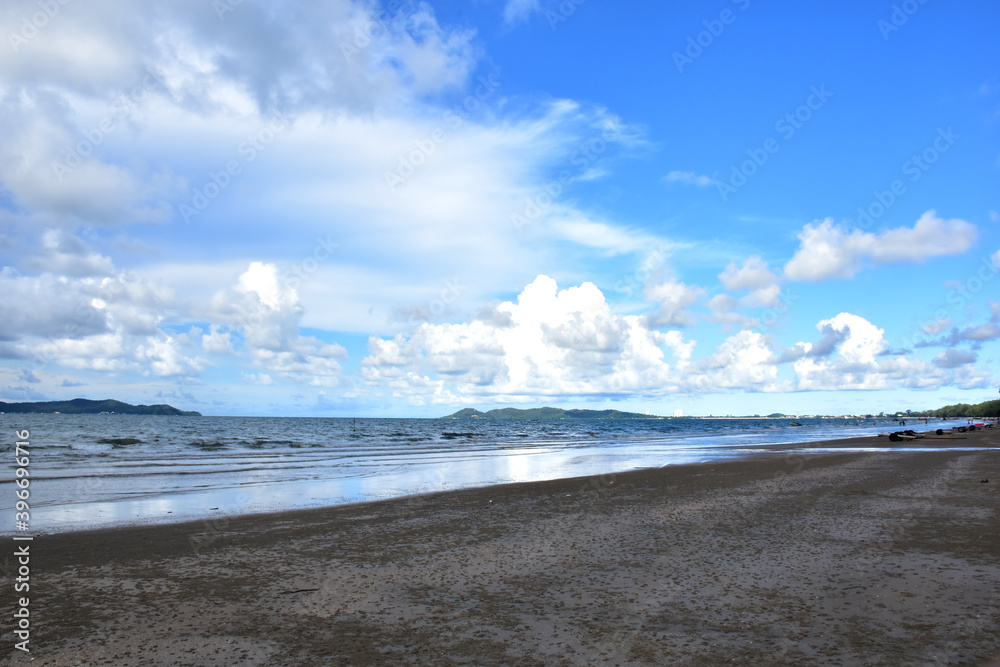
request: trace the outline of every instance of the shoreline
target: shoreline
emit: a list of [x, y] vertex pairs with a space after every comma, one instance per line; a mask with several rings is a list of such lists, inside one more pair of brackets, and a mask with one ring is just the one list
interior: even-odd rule
[[[788, 470], [776, 466], [775, 473], [779, 476], [800, 470], [810, 461], [823, 457], [864, 456], [897, 452], [910, 454], [912, 449], [923, 449], [935, 452], [946, 450], [957, 452], [971, 452], [995, 449], [1000, 457], [1000, 432], [993, 433], [976, 430], [971, 443], [961, 441], [968, 440], [969, 433], [893, 443], [883, 436], [858, 437], [797, 443], [766, 444], [756, 446], [768, 453], [692, 463], [688, 462], [614, 472], [532, 481], [506, 482], [426, 492], [371, 500], [268, 511], [209, 515], [171, 522], [141, 523], [126, 523], [50, 533], [35, 533], [48, 540], [62, 536], [101, 539], [113, 538], [116, 533], [165, 529], [174, 529], [187, 532], [191, 529], [225, 523], [285, 521], [301, 518], [308, 521], [334, 511], [367, 511], [392, 503], [420, 504], [424, 501], [454, 494], [484, 494], [495, 488], [498, 494], [513, 490], [526, 490], [536, 486], [540, 489], [547, 485], [592, 488], [612, 486], [615, 479], [667, 470], [685, 471], [730, 464], [742, 464], [750, 462], [772, 463], [783, 457]], [[854, 450], [850, 452], [836, 451], [839, 447]], [[944, 446], [945, 441], [956, 443], [954, 447]]]
[[114, 662], [128, 664], [512, 664], [858, 664], [988, 664], [1000, 658], [1000, 448], [1000, 434], [978, 430], [959, 442], [991, 451], [920, 451], [795, 454], [644, 469], [615, 474], [464, 489], [379, 501], [164, 525], [127, 527], [40, 536], [31, 546], [40, 589], [32, 596], [33, 656], [40, 665]]
[[[234, 495], [235, 491], [224, 488], [206, 489], [197, 494], [217, 494], [216, 504], [219, 508], [210, 508], [208, 502], [202, 511], [186, 512], [174, 518], [148, 516], [137, 519], [109, 519], [99, 523], [90, 523], [78, 528], [64, 524], [48, 530], [44, 528], [36, 529], [35, 534], [47, 536], [106, 530], [113, 530], [238, 519], [244, 516], [265, 516], [284, 513], [384, 502], [433, 494], [475, 489], [486, 489], [510, 484], [531, 483], [598, 476], [619, 475], [638, 470], [655, 469], [666, 466], [691, 465], [696, 463], [689, 454], [691, 450], [682, 447], [673, 454], [677, 461], [654, 466], [646, 465], [616, 471], [610, 470], [546, 479], [474, 483], [442, 489], [427, 490], [375, 498], [364, 498], [342, 502], [308, 504], [295, 507], [274, 507], [267, 504], [252, 506], [235, 494], [236, 501], [217, 496]], [[902, 451], [913, 448], [969, 447], [974, 448], [976, 444], [966, 444], [969, 434], [949, 430], [942, 436], [935, 436], [933, 424], [925, 431], [917, 431], [921, 439], [902, 442], [890, 442], [885, 434], [857, 436], [812, 441], [768, 443], [749, 445], [710, 445], [699, 450], [705, 462], [739, 460], [765, 459], [796, 452], [813, 456], [840, 453], [844, 450], [881, 450]], [[190, 499], [194, 494], [183, 493], [151, 497], [142, 500], [147, 503], [155, 503], [165, 499]], [[50, 505], [37, 508], [47, 512], [57, 511], [62, 505]], [[701, 438], [712, 439], [715, 434], [703, 434]], [[10, 538], [14, 533], [4, 531], [1, 535]], [[435, 475], [441, 474], [430, 470], [426, 474]], [[982, 434], [990, 431], [976, 430]], [[44, 520], [35, 523], [44, 525]]]

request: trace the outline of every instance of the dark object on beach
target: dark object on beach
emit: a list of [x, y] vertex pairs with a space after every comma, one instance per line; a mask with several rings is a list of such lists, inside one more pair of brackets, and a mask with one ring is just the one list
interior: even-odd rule
[[943, 435], [944, 433], [943, 429], [937, 429], [935, 433], [937, 434], [935, 435]]
[[980, 480], [980, 483], [987, 483], [989, 482], [988, 478], [983, 478], [985, 479]]
[[126, 446], [140, 443], [141, 440], [134, 438], [102, 438], [97, 440], [98, 443], [105, 444], [110, 444], [116, 446]]
[[896, 442], [901, 440], [901, 439], [898, 433], [893, 432], [889, 434], [889, 440], [893, 442]]

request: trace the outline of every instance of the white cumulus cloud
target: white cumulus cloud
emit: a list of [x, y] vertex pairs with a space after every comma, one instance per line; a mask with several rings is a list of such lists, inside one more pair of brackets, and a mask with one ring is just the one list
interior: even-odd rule
[[645, 293], [647, 300], [657, 303], [657, 307], [648, 317], [650, 324], [655, 327], [666, 326], [690, 326], [696, 321], [693, 316], [687, 309], [699, 301], [705, 293], [705, 288], [687, 285], [673, 278], [660, 284], [647, 286]]
[[456, 395], [472, 401], [485, 396], [519, 401], [534, 396], [569, 397], [630, 395], [636, 393], [660, 394], [678, 389], [680, 370], [688, 366], [693, 347], [678, 331], [663, 333], [647, 328], [643, 317], [614, 315], [600, 290], [590, 282], [560, 290], [553, 279], [539, 275], [519, 296], [516, 302], [502, 302], [493, 309], [504, 316], [458, 324], [422, 324], [412, 336], [370, 340], [370, 354], [363, 362], [365, 379], [374, 384], [386, 382], [396, 391], [408, 393], [414, 401], [453, 400]]
[[876, 234], [858, 230], [850, 231], [836, 224], [829, 218], [817, 224], [808, 224], [799, 235], [800, 248], [784, 268], [785, 276], [793, 280], [818, 281], [834, 278], [849, 278], [857, 274], [868, 264], [887, 264], [905, 262], [918, 262], [937, 256], [960, 254], [972, 247], [977, 237], [977, 228], [970, 223], [957, 219], [942, 219], [932, 210], [925, 213], [912, 228], [902, 227]]

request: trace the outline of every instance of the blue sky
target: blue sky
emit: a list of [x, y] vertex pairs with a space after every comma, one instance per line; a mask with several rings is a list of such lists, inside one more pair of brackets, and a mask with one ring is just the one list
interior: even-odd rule
[[664, 3], [523, 0], [419, 3], [200, 1], [84, 4], [15, 1], [0, 9], [0, 267], [0, 400], [55, 400], [79, 396], [175, 405], [213, 415], [437, 416], [465, 406], [542, 405], [625, 409], [659, 414], [850, 413], [929, 407], [994, 398], [1000, 369], [1000, 186], [1000, 48], [995, 41], [1000, 10], [988, 2]]

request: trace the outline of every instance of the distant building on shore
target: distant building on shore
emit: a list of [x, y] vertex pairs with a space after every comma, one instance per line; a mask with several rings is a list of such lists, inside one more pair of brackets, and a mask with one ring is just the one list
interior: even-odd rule
[[679, 409], [678, 409], [674, 411], [673, 416], [676, 417], [683, 417], [683, 410]]

